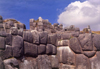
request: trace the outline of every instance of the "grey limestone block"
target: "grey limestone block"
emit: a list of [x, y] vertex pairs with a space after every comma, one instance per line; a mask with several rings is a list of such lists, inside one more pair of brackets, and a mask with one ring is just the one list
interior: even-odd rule
[[57, 35], [55, 34], [48, 34], [48, 44], [52, 44], [55, 45], [57, 44]]
[[48, 33], [45, 31], [41, 32], [39, 32], [39, 36], [40, 44], [47, 44], [48, 37]]
[[18, 35], [22, 37], [23, 37], [23, 32], [24, 30], [23, 29], [19, 29], [18, 31]]
[[9, 58], [11, 59], [7, 59], [3, 61], [4, 65], [5, 65], [5, 69], [18, 69], [19, 68], [19, 64], [17, 59], [15, 58]]
[[96, 55], [91, 58], [90, 59], [91, 69], [99, 69], [100, 67], [100, 58], [99, 60], [100, 56], [100, 51], [98, 51], [97, 50]]
[[75, 65], [75, 53], [69, 48], [71, 47], [66, 46], [68, 47], [63, 46], [65, 47], [57, 47], [57, 56], [60, 64], [61, 63], [62, 63], [70, 65]]
[[69, 46], [69, 40], [62, 40], [58, 41], [58, 44], [56, 45], [61, 46]]
[[38, 65], [38, 69], [52, 69], [51, 60], [50, 62], [49, 56], [45, 55], [38, 55], [37, 60]]
[[46, 49], [46, 54], [51, 55], [52, 55], [53, 48], [52, 44], [47, 44]]
[[38, 31], [34, 30], [31, 31], [33, 38], [33, 43], [36, 44], [40, 44], [39, 35]]
[[7, 34], [6, 39], [6, 45], [11, 45], [12, 47], [12, 35], [11, 34]]
[[38, 48], [36, 44], [29, 43], [24, 41], [24, 54], [27, 56], [37, 57], [38, 53]]
[[81, 45], [78, 39], [79, 38], [74, 37], [70, 39], [69, 44], [70, 48], [76, 53], [78, 54], [83, 52], [82, 51]]
[[59, 69], [76, 69], [75, 66], [76, 65], [71, 65], [60, 63], [59, 65]]
[[86, 33], [84, 34], [80, 34], [78, 38], [81, 44], [82, 50], [85, 51], [92, 51], [93, 49], [93, 43], [92, 34], [90, 33]]
[[97, 51], [100, 51], [100, 35], [98, 34], [93, 34], [93, 43], [96, 48]]
[[5, 50], [2, 50], [0, 51], [0, 55], [3, 60], [6, 59], [13, 57], [12, 56], [12, 47], [8, 45], [7, 44]]
[[39, 55], [46, 54], [46, 45], [40, 44], [38, 47], [38, 53]]
[[84, 51], [83, 54], [89, 58], [93, 57], [96, 53], [96, 51]]
[[0, 36], [5, 37], [7, 36], [5, 35], [7, 35], [5, 31], [0, 31]]
[[18, 33], [18, 29], [16, 27], [12, 27], [10, 30], [10, 33], [13, 35], [17, 35]]
[[3, 61], [0, 56], [0, 69], [5, 69]]
[[82, 54], [76, 54], [76, 61], [75, 59], [76, 65], [76, 69], [82, 69], [80, 68], [87, 69], [92, 69], [89, 67], [91, 67], [89, 58]]
[[12, 42], [12, 47], [13, 53], [13, 57], [17, 57], [15, 58], [23, 56], [24, 51], [23, 46], [24, 48], [23, 44], [24, 46], [23, 42], [23, 38], [22, 37], [17, 35], [18, 36], [14, 36]]
[[6, 42], [4, 37], [0, 37], [0, 49], [3, 50], [5, 49], [5, 44]]
[[51, 65], [53, 69], [59, 69], [59, 63], [58, 59], [56, 55], [51, 55], [49, 56], [51, 63]]
[[19, 63], [19, 69], [39, 69], [36, 67], [38, 67], [36, 58], [28, 57], [28, 58], [24, 60], [24, 61]]

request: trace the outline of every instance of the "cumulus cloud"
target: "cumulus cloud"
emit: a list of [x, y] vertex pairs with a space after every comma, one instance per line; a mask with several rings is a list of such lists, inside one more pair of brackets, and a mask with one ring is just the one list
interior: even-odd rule
[[63, 11], [58, 17], [58, 21], [57, 19], [58, 23], [64, 24], [63, 25], [65, 26], [74, 25], [82, 29], [86, 27], [88, 26], [86, 25], [90, 25], [92, 30], [100, 30], [100, 0], [88, 0], [83, 2], [77, 1], [76, 1], [70, 4], [66, 7], [65, 6], [65, 11]]

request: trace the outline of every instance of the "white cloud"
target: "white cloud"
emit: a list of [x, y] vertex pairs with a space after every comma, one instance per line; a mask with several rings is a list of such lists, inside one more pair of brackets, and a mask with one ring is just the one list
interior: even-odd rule
[[89, 1], [79, 2], [81, 1], [76, 1], [70, 4], [66, 7], [65, 6], [65, 11], [61, 13], [58, 17], [58, 22], [63, 24], [65, 26], [74, 25], [82, 29], [86, 27], [88, 26], [86, 25], [90, 25], [93, 31], [94, 30], [100, 30], [100, 0], [87, 0]]

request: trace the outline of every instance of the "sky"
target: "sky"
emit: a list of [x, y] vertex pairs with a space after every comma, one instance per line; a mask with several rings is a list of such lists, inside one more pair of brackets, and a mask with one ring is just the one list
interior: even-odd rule
[[100, 31], [100, 0], [0, 0], [0, 14], [3, 18], [4, 19], [12, 18], [17, 20], [20, 21], [20, 22], [25, 24], [27, 29], [29, 29], [29, 19], [33, 18], [33, 19], [37, 20], [39, 18], [37, 17], [42, 17], [44, 19], [48, 19], [51, 24], [56, 23], [63, 24], [64, 26], [64, 27], [72, 25], [76, 25], [75, 26], [80, 28], [81, 29], [86, 28], [88, 24], [89, 25], [90, 25], [92, 30]]

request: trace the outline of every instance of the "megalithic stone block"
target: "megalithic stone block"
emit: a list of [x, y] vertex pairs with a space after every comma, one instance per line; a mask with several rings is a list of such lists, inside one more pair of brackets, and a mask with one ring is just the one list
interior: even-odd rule
[[4, 69], [4, 67], [5, 69], [4, 64], [2, 60], [0, 56], [0, 69]]
[[69, 46], [65, 47], [58, 47], [57, 50], [57, 56], [60, 63], [62, 63], [70, 65], [75, 65], [75, 54], [69, 47]]
[[6, 39], [6, 45], [11, 45], [12, 47], [12, 35], [11, 34], [7, 34]]
[[76, 60], [75, 58], [76, 62], [75, 60], [76, 64], [76, 69], [82, 69], [80, 68], [87, 69], [91, 69], [90, 66], [91, 68], [90, 63], [90, 62], [89, 58], [82, 54], [76, 54]]
[[9, 58], [11, 59], [7, 59], [3, 61], [4, 65], [5, 65], [5, 69], [18, 69], [19, 68], [19, 64], [17, 59], [15, 58]]
[[37, 45], [30, 43], [24, 41], [24, 54], [27, 56], [37, 57], [38, 53]]
[[0, 23], [3, 23], [3, 20], [0, 20]]
[[12, 47], [8, 45], [6, 45], [6, 49], [5, 50], [1, 50], [0, 53], [0, 55], [3, 60], [6, 59], [13, 57], [12, 56]]
[[74, 37], [70, 39], [69, 44], [70, 48], [76, 53], [79, 54], [80, 53], [81, 55], [82, 51], [81, 44], [80, 43], [76, 37]]
[[90, 59], [91, 69], [99, 69], [100, 67], [100, 58], [99, 60], [100, 56], [100, 51], [98, 51], [97, 50], [96, 55], [91, 58]]
[[38, 47], [38, 53], [39, 55], [47, 53], [46, 52], [46, 45], [40, 44]]
[[59, 63], [58, 59], [56, 55], [52, 55], [50, 56], [49, 56], [51, 63], [51, 65], [53, 69], [59, 69]]
[[92, 34], [90, 33], [86, 33], [84, 34], [80, 34], [78, 38], [81, 44], [82, 50], [85, 51], [92, 51], [93, 49], [93, 43]]
[[52, 69], [51, 63], [49, 57], [50, 56], [44, 55], [38, 55], [37, 60], [38, 65], [38, 69]]
[[23, 38], [20, 36], [14, 36], [12, 42], [12, 47], [13, 53], [13, 57], [18, 57], [23, 56], [24, 51], [23, 48], [24, 47], [23, 44]]
[[34, 30], [31, 31], [31, 32], [33, 36], [33, 43], [38, 44], [40, 43], [39, 39], [39, 35], [38, 31]]
[[96, 53], [96, 51], [84, 51], [84, 53], [83, 51], [84, 55], [88, 57], [89, 58], [93, 57]]
[[0, 36], [5, 37], [7, 36], [5, 35], [7, 35], [5, 31], [0, 31]]
[[100, 35], [98, 34], [93, 34], [93, 43], [96, 48], [97, 51], [100, 51]]
[[57, 40], [56, 42], [57, 38], [57, 35], [55, 34], [48, 34], [48, 44], [51, 44], [56, 45], [57, 43], [56, 44]]
[[36, 59], [31, 57], [32, 58], [28, 58], [24, 60], [24, 61], [19, 63], [19, 68], [22, 69], [38, 69], [37, 66], [38, 66], [37, 63]]
[[69, 46], [69, 40], [62, 40], [58, 41], [58, 44], [56, 45], [61, 46]]
[[27, 31], [28, 39], [27, 41], [31, 43], [33, 43], [33, 36], [31, 32], [29, 31]]
[[17, 35], [18, 33], [18, 29], [16, 27], [12, 27], [10, 30], [10, 33], [13, 35]]
[[41, 39], [39, 39], [41, 44], [47, 44], [48, 34], [46, 31], [42, 31], [44, 32], [39, 32], [39, 38]]
[[20, 28], [25, 29], [26, 29], [26, 28], [25, 24], [20, 23], [19, 25], [18, 23], [18, 29], [22, 29]]
[[28, 41], [28, 35], [27, 31], [23, 31], [23, 39], [24, 41]]
[[59, 65], [59, 69], [75, 69], [75, 65], [71, 65], [60, 63]]
[[6, 44], [5, 39], [4, 37], [0, 37], [0, 50], [4, 50], [5, 48], [5, 42]]
[[23, 29], [19, 29], [18, 31], [18, 35], [22, 37], [23, 37]]
[[53, 48], [52, 44], [47, 44], [46, 49], [46, 54], [51, 55], [52, 55]]
[[52, 44], [53, 50], [52, 51], [52, 55], [56, 55], [57, 53], [57, 47], [53, 45]]

